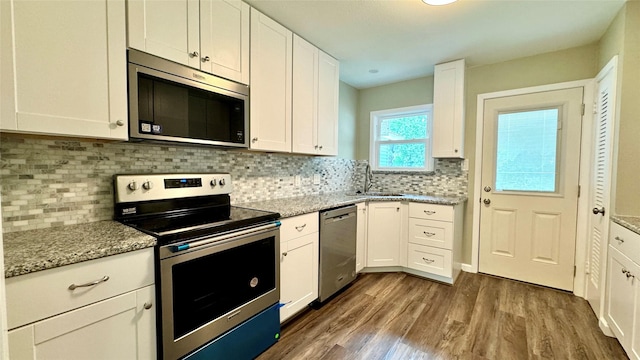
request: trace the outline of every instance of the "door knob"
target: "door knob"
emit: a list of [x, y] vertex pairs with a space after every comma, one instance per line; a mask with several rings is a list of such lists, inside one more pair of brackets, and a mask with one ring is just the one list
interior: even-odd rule
[[605, 208], [603, 207], [599, 209], [596, 206], [592, 211], [594, 215], [600, 214], [605, 215]]
[[489, 205], [491, 202], [491, 200], [486, 198], [483, 200], [483, 202], [485, 205]]
[[485, 186], [484, 189], [485, 192], [489, 192], [493, 189], [489, 186]]

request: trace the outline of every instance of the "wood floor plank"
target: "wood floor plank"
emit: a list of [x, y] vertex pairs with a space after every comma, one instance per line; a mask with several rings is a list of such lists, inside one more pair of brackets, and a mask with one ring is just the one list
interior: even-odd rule
[[426, 359], [463, 360], [575, 359], [611, 360], [628, 359], [616, 339], [604, 336], [598, 326], [597, 320], [586, 301], [569, 293], [478, 274], [462, 273], [454, 286], [439, 283], [400, 273], [359, 275], [353, 285], [318, 309], [310, 309], [283, 327], [279, 342], [259, 356], [257, 360], [376, 360], [422, 360]]

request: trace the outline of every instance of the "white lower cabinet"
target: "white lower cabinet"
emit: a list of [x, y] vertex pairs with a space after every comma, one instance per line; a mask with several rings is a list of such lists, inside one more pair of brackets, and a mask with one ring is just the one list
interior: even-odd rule
[[[636, 250], [640, 242], [640, 236], [625, 229], [612, 222], [610, 229], [610, 237], [608, 255], [606, 297], [606, 306], [605, 310], [608, 324], [618, 340], [631, 359], [640, 360], [640, 263], [636, 262], [640, 255]], [[633, 252], [627, 253], [626, 249], [633, 249]]]
[[153, 254], [153, 248], [136, 251], [15, 277], [7, 279], [6, 291], [9, 332], [10, 359], [156, 359], [156, 323]]
[[367, 228], [367, 208], [366, 203], [357, 203], [357, 228], [356, 251], [356, 272], [361, 272], [366, 265], [366, 250]]
[[280, 309], [280, 322], [285, 321], [308, 306], [312, 302], [318, 298], [319, 237], [318, 224], [318, 212], [282, 220], [280, 247], [281, 254], [280, 259], [280, 301], [283, 305]]
[[366, 256], [367, 267], [388, 267], [403, 266], [403, 262], [406, 262], [406, 258], [401, 250], [403, 243], [406, 244], [403, 240], [407, 227], [402, 225], [406, 222], [406, 205], [399, 202], [370, 202], [368, 206], [367, 233], [367, 258]]
[[10, 359], [156, 359], [155, 312], [153, 308], [155, 295], [154, 285], [147, 287], [92, 304], [60, 315], [9, 331]]
[[365, 264], [359, 265], [358, 271], [370, 272], [381, 271], [401, 271], [451, 284], [455, 281], [461, 270], [461, 255], [463, 212], [462, 205], [441, 205], [421, 203], [381, 202], [369, 202], [367, 206], [359, 204], [359, 217], [363, 212], [368, 212], [365, 225], [359, 225], [357, 247], [358, 251], [366, 251]]

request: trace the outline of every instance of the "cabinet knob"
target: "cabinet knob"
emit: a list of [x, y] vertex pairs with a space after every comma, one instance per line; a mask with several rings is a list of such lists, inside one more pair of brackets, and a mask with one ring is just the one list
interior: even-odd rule
[[487, 205], [491, 204], [491, 200], [490, 199], [486, 199], [486, 197], [483, 201], [483, 203]]
[[319, 146], [319, 149], [322, 150], [323, 148], [323, 146]]
[[620, 243], [618, 244], [620, 244], [624, 243], [624, 239], [619, 237], [620, 236], [615, 236], [615, 238], [614, 239]]
[[454, 152], [457, 153], [458, 153], [458, 149], [454, 149]]
[[125, 124], [126, 123], [122, 120], [117, 120], [116, 123], [117, 126], [124, 126]]
[[254, 143], [258, 141], [258, 139], [259, 138], [255, 137], [253, 138], [252, 139], [253, 144]]
[[287, 256], [288, 253], [287, 252], [283, 252], [283, 256]]
[[210, 61], [210, 57], [208, 56], [206, 56], [201, 59], [201, 60], [203, 63], [206, 62]]
[[598, 214], [602, 214], [604, 217], [605, 213], [605, 208], [603, 207], [599, 209], [596, 207], [592, 209], [593, 214], [598, 215]]
[[153, 305], [151, 302], [145, 302], [144, 305], [144, 309], [147, 310], [151, 309]]
[[198, 57], [199, 53], [196, 51], [189, 53], [189, 57], [193, 58]]

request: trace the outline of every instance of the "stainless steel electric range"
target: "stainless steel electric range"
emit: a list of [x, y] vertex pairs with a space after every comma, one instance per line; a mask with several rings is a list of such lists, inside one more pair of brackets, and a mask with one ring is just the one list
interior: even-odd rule
[[115, 219], [157, 238], [156, 255], [156, 281], [159, 351], [162, 359], [252, 359], [274, 343], [279, 335], [279, 214], [231, 206], [229, 196], [233, 187], [230, 174], [160, 174], [134, 175], [126, 174], [114, 176], [115, 202]]

